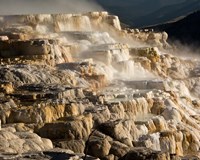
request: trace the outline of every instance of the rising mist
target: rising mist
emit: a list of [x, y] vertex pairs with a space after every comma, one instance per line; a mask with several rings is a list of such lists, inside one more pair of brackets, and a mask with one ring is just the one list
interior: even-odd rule
[[22, 14], [41, 13], [78, 13], [92, 11], [99, 11], [103, 10], [101, 7], [92, 0], [41, 0], [1, 0], [0, 5], [0, 14], [3, 15], [9, 15]]

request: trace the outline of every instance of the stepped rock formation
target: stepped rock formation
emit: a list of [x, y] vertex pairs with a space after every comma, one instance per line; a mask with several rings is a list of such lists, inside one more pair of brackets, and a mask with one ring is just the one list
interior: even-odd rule
[[149, 159], [161, 160], [198, 158], [200, 145], [200, 102], [199, 97], [200, 77], [200, 61], [193, 59], [189, 59], [173, 54], [175, 52], [167, 42], [167, 33], [156, 33], [149, 31], [140, 31], [136, 29], [122, 29], [118, 17], [110, 15], [106, 12], [93, 12], [82, 14], [49, 14], [6, 16], [0, 16], [0, 120], [1, 124], [0, 135], [0, 159], [102, 159], [106, 160]]

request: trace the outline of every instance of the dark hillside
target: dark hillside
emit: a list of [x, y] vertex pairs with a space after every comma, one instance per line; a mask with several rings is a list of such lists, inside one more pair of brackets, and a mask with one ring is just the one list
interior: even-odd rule
[[191, 13], [200, 9], [200, 0], [122, 0], [96, 0], [97, 2], [110, 12], [119, 16], [121, 21], [126, 24], [133, 27], [137, 27], [141, 28], [142, 26], [146, 26], [164, 23], [175, 19], [179, 17], [187, 15]]
[[186, 44], [191, 44], [200, 45], [200, 28], [199, 30], [200, 22], [200, 11], [198, 11], [193, 13], [178, 21], [170, 23], [159, 25], [151, 27], [149, 28], [153, 28], [158, 31], [165, 31], [168, 33], [171, 40], [178, 40], [183, 43]]

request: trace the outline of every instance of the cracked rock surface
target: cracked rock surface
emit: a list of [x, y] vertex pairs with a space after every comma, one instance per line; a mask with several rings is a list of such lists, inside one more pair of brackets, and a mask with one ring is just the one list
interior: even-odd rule
[[177, 54], [177, 50], [173, 49], [167, 42], [167, 33], [155, 33], [151, 31], [140, 31], [136, 29], [123, 29], [117, 16], [110, 15], [106, 12], [92, 12], [81, 14], [46, 14], [1, 16], [0, 27], [0, 118], [0, 159], [46, 159], [93, 160], [97, 159], [108, 160], [129, 160], [133, 159], [142, 160], [148, 159], [163, 160], [187, 160], [200, 158], [199, 150], [200, 146], [200, 96], [199, 92], [200, 80], [200, 63], [198, 59], [185, 57]]

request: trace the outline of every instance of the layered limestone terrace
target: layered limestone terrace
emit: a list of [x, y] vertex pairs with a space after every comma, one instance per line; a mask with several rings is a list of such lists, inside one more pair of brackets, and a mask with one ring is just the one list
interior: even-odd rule
[[200, 62], [192, 58], [184, 58], [173, 53], [177, 52], [167, 43], [167, 33], [155, 33], [151, 31], [140, 31], [136, 29], [123, 29], [117, 16], [110, 15], [106, 12], [92, 12], [80, 14], [45, 14], [5, 16], [0, 16], [0, 141], [0, 159], [55, 159], [128, 160], [132, 159], [179, 160], [196, 159], [200, 158], [199, 150], [200, 146], [200, 96], [199, 92], [200, 82]]

